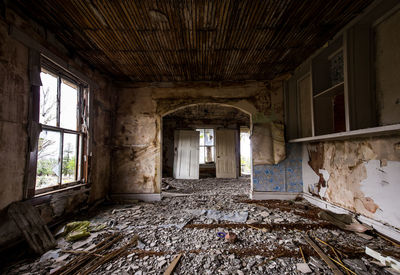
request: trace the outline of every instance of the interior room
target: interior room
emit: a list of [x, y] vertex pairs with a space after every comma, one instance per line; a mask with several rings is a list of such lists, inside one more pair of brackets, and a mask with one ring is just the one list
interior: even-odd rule
[[400, 274], [400, 154], [400, 3], [396, 0], [253, 1], [249, 0], [194, 1], [148, 0], [81, 1], [43, 0], [0, 0], [0, 257], [0, 273], [9, 274], [394, 274]]

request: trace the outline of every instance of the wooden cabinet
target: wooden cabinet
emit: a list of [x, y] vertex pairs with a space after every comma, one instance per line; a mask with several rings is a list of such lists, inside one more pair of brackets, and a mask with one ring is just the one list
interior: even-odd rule
[[[390, 131], [397, 131], [400, 126], [400, 118], [393, 120], [397, 113], [387, 115], [382, 111], [383, 101], [388, 98], [393, 99], [396, 88], [385, 87], [385, 90], [379, 88], [383, 85], [378, 85], [384, 77], [386, 87], [392, 72], [400, 72], [400, 63], [396, 58], [399, 45], [389, 45], [386, 41], [398, 41], [394, 38], [398, 33], [398, 29], [394, 28], [396, 22], [400, 22], [400, 5], [394, 1], [390, 0], [378, 3], [364, 14], [352, 22], [296, 69], [292, 77], [285, 84], [285, 117], [287, 129], [286, 134], [287, 140], [295, 142], [308, 141], [358, 135], [364, 132], [369, 134]], [[385, 61], [388, 55], [384, 53], [393, 53], [393, 62]], [[382, 71], [390, 66], [391, 71]], [[391, 82], [395, 82], [397, 78], [392, 77]], [[384, 122], [390, 120], [391, 126]], [[385, 93], [390, 94], [385, 98]], [[391, 110], [395, 108], [391, 106]]]

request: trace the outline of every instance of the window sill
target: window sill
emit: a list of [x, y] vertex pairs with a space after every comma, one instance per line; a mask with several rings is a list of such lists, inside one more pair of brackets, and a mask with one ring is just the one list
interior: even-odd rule
[[44, 196], [50, 195], [52, 194], [61, 192], [66, 191], [73, 189], [77, 189], [83, 187], [89, 187], [89, 185], [85, 183], [78, 183], [76, 184], [64, 187], [51, 190], [43, 190], [42, 192], [35, 194], [34, 198], [38, 198]]
[[336, 140], [340, 140], [352, 137], [370, 137], [374, 136], [392, 134], [397, 132], [400, 133], [400, 124], [395, 124], [391, 125], [369, 128], [363, 129], [350, 131], [331, 134], [317, 136], [311, 137], [301, 138], [289, 140], [289, 143], [312, 142], [313, 141]]

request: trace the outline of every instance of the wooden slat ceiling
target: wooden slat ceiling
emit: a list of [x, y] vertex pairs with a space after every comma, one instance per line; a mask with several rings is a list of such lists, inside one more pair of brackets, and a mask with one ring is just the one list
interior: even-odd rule
[[13, 0], [12, 3], [25, 14], [47, 27], [74, 53], [99, 70], [110, 75], [117, 80], [152, 81], [182, 81], [267, 80], [283, 73], [291, 71], [328, 40], [347, 23], [364, 9], [373, 0], [271, 0], [267, 1], [249, 0], [245, 1], [229, 0], [176, 1], [168, 0], [35, 0]]

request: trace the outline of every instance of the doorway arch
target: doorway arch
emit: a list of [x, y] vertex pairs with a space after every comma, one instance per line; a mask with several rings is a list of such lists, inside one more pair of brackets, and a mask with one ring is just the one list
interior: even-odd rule
[[[165, 117], [178, 111], [188, 108], [201, 105], [215, 105], [217, 106], [233, 108], [249, 116], [249, 123], [250, 135], [253, 127], [253, 117], [257, 112], [255, 106], [251, 103], [245, 100], [234, 102], [225, 102], [221, 103], [217, 102], [201, 101], [193, 103], [180, 104], [179, 106], [175, 106], [169, 109], [164, 109], [164, 111], [159, 113], [159, 121], [160, 129], [159, 133], [160, 147], [159, 154], [160, 166], [160, 173], [158, 173], [158, 181], [160, 185], [160, 192], [163, 173], [163, 147], [164, 143], [163, 136], [163, 131], [164, 127], [163, 122]], [[251, 194], [253, 187], [253, 174], [252, 151], [252, 147], [250, 143], [250, 161], [251, 171], [250, 176], [251, 186], [249, 196]]]

